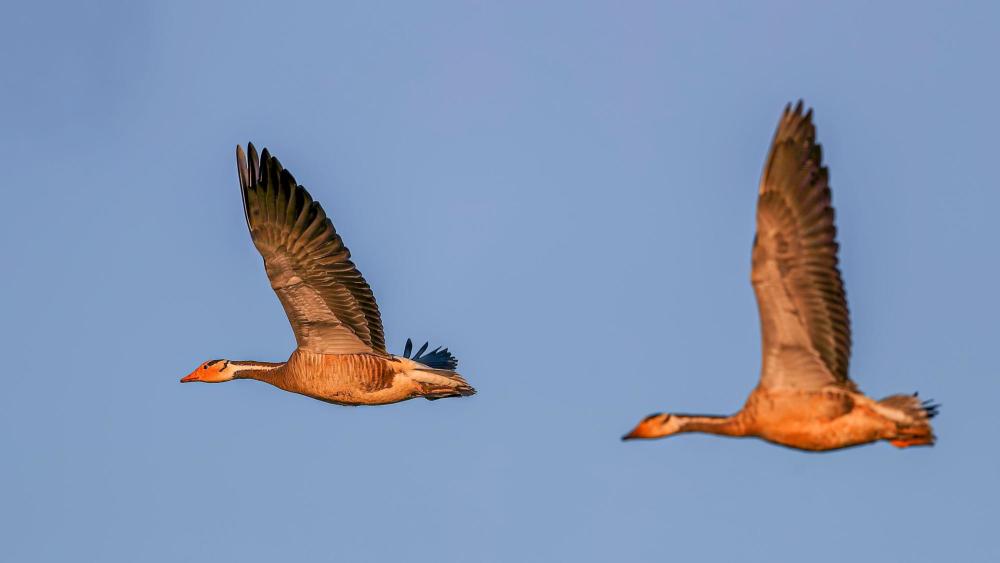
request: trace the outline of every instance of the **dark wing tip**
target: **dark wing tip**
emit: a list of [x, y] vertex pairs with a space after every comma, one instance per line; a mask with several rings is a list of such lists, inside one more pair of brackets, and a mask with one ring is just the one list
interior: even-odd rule
[[783, 114], [779, 122], [772, 145], [772, 151], [776, 144], [792, 141], [812, 145], [815, 141], [815, 127], [813, 123], [813, 108], [806, 109], [803, 99], [799, 99], [793, 106], [791, 102], [787, 103]]
[[804, 100], [800, 98], [795, 103], [787, 102], [784, 108], [782, 121], [792, 125], [797, 124], [811, 124], [813, 113], [813, 109], [805, 106]]
[[280, 184], [283, 186], [288, 186], [294, 189], [297, 183], [293, 175], [286, 169], [281, 169], [280, 176]]
[[[245, 218], [248, 228], [252, 232], [249, 207], [248, 192], [251, 186], [251, 172], [247, 162], [246, 156], [241, 146], [237, 144], [236, 151], [238, 178], [240, 183], [241, 193]], [[251, 155], [251, 161], [252, 163], [255, 152], [252, 143], [248, 143], [248, 149]]]
[[248, 188], [253, 187], [259, 182], [260, 175], [259, 172], [259, 161], [258, 154], [252, 142], [248, 142], [248, 173], [249, 179]]
[[250, 175], [246, 155], [243, 149], [240, 145], [236, 145], [236, 154], [238, 171], [241, 187], [244, 189], [248, 188], [250, 184]]

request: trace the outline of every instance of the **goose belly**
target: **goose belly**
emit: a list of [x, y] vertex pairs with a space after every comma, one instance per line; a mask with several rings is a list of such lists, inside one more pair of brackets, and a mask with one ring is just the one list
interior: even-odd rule
[[879, 415], [866, 404], [868, 400], [864, 397], [856, 398], [847, 393], [836, 391], [814, 393], [768, 401], [760, 408], [754, 417], [755, 434], [768, 441], [789, 447], [812, 451], [824, 451], [865, 444], [884, 438], [892, 433], [894, 425]]
[[398, 402], [413, 397], [413, 391], [407, 380], [395, 377], [400, 370], [392, 360], [371, 354], [319, 354], [300, 351], [295, 352], [290, 359], [282, 378], [271, 383], [285, 390], [335, 404], [350, 405], [371, 405]]

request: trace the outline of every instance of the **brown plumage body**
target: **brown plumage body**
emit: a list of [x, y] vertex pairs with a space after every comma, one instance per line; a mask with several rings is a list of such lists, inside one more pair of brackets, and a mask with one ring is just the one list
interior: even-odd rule
[[704, 417], [690, 416], [681, 431], [698, 431], [736, 437], [757, 437], [776, 444], [811, 451], [823, 451], [860, 445], [884, 439], [892, 441], [898, 446], [913, 445], [931, 438], [926, 421], [917, 415], [913, 421], [904, 417], [893, 417], [886, 407], [860, 393], [836, 388], [829, 388], [821, 391], [756, 389], [750, 396], [742, 409], [733, 417]]
[[922, 402], [913, 395], [895, 395], [877, 402], [861, 393], [831, 386], [823, 390], [755, 389], [739, 412], [731, 416], [672, 414], [656, 414], [643, 419], [624, 439], [653, 439], [681, 433], [699, 432], [732, 437], [756, 437], [775, 444], [808, 451], [830, 451], [885, 440], [898, 447], [933, 445], [934, 437], [929, 421], [937, 407]]
[[453, 396], [456, 387], [449, 385], [436, 386], [432, 383], [414, 378], [411, 373], [421, 373], [426, 367], [407, 358], [395, 356], [385, 357], [373, 354], [319, 354], [297, 349], [285, 364], [275, 364], [273, 369], [245, 369], [236, 372], [234, 379], [253, 379], [267, 383], [284, 390], [327, 402], [342, 405], [370, 405], [395, 403], [417, 397], [438, 398], [434, 395]]
[[787, 107], [778, 125], [761, 180], [757, 206], [757, 229], [752, 252], [751, 280], [757, 300], [761, 326], [762, 362], [760, 381], [740, 411], [731, 417], [656, 413], [642, 420], [624, 439], [653, 439], [690, 431], [737, 437], [757, 437], [776, 444], [809, 451], [827, 451], [884, 440], [898, 447], [932, 445], [935, 439], [930, 424], [938, 406], [918, 400], [915, 395], [894, 395], [876, 402], [859, 391], [848, 375], [851, 337], [846, 295], [838, 266], [836, 234], [827, 169], [823, 166], [810, 111], [803, 114], [801, 101], [794, 109]]

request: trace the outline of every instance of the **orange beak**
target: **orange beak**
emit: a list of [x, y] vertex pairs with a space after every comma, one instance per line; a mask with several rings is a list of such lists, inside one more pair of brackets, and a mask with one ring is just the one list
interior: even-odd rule
[[199, 372], [202, 371], [200, 367], [181, 379], [180, 380], [181, 383], [194, 382], [200, 381], [201, 379]]
[[646, 421], [642, 421], [632, 430], [621, 438], [623, 441], [637, 439], [649, 438], [653, 436], [649, 423]]
[[203, 363], [191, 373], [180, 380], [181, 383], [195, 382], [214, 383], [218, 383], [230, 380], [233, 377], [224, 373], [224, 368], [228, 362], [216, 361]]

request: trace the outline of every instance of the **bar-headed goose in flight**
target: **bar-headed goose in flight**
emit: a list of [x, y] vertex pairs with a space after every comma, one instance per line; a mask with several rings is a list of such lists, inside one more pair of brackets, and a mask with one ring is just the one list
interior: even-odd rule
[[763, 349], [761, 378], [742, 409], [733, 416], [709, 416], [659, 413], [645, 418], [623, 439], [659, 438], [690, 431], [740, 437], [756, 437], [781, 445], [810, 451], [824, 451], [885, 440], [898, 447], [932, 445], [935, 440], [929, 420], [936, 414], [937, 406], [911, 395], [895, 395], [876, 401], [861, 393], [847, 375], [851, 341], [847, 302], [838, 266], [836, 232], [827, 169], [822, 165], [820, 145], [816, 143], [811, 110], [803, 115], [801, 100], [793, 110], [789, 105], [780, 120], [762, 176], [757, 205], [757, 231], [753, 246], [751, 278], [759, 308]]
[[380, 316], [372, 291], [351, 260], [349, 252], [323, 210], [266, 149], [258, 156], [252, 144], [248, 145], [249, 160], [237, 146], [237, 163], [245, 215], [253, 242], [264, 259], [265, 270], [291, 324], [298, 346], [285, 363], [220, 360], [207, 361], [180, 381], [216, 383], [238, 379], [253, 379], [327, 402], [346, 405], [372, 405], [392, 403], [418, 397], [433, 399], [471, 395], [476, 392], [455, 370], [458, 361], [444, 348], [426, 352], [426, 344], [411, 356], [412, 343], [408, 340], [402, 357], [387, 353]]

